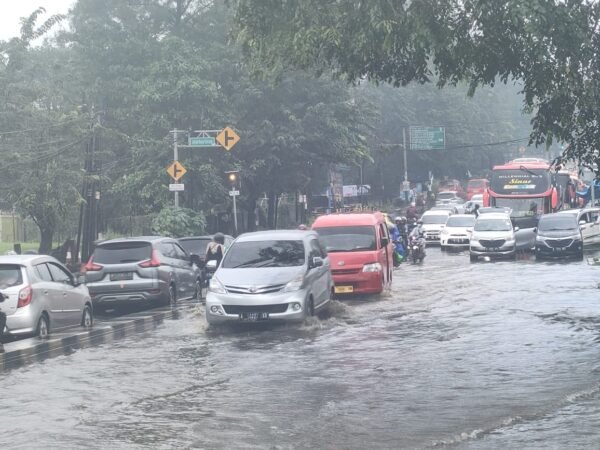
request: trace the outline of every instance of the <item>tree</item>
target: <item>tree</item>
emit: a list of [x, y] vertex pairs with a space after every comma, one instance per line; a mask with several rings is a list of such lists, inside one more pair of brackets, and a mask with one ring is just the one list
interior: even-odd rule
[[239, 0], [235, 2], [236, 18], [235, 35], [256, 72], [273, 75], [283, 69], [310, 69], [320, 73], [331, 70], [350, 81], [365, 79], [405, 86], [414, 81], [421, 83], [435, 82], [439, 87], [467, 82], [471, 96], [480, 86], [493, 86], [499, 82], [508, 83], [518, 80], [522, 85], [525, 111], [533, 113], [530, 143], [550, 145], [554, 140], [569, 143], [563, 158], [575, 158], [598, 172], [598, 151], [600, 147], [599, 110], [600, 74], [598, 67], [600, 3], [583, 0], [447, 0], [380, 2], [368, 2], [356, 0], [291, 0], [287, 1]]

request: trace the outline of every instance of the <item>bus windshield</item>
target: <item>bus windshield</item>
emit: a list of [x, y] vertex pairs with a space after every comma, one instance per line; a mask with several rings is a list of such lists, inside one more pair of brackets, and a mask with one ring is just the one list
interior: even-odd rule
[[516, 196], [523, 195], [541, 194], [549, 190], [551, 186], [551, 177], [548, 169], [531, 169], [523, 167], [521, 168], [494, 170], [492, 176], [490, 188], [495, 194]]
[[507, 207], [511, 209], [511, 217], [532, 217], [540, 215], [544, 212], [544, 206], [543, 198], [529, 198], [525, 199], [511, 198], [495, 198], [495, 206], [500, 207]]

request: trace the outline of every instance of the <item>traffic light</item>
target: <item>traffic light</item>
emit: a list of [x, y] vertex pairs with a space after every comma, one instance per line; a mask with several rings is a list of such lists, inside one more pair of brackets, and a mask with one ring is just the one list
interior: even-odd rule
[[238, 189], [240, 186], [239, 171], [229, 171], [225, 172], [227, 179], [227, 181], [232, 189]]

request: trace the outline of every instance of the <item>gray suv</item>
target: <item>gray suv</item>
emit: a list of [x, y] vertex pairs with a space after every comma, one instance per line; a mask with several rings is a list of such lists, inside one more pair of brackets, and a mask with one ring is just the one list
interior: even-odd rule
[[170, 305], [183, 298], [201, 298], [201, 275], [196, 258], [190, 256], [181, 246], [177, 240], [163, 237], [136, 237], [109, 240], [99, 243], [84, 268], [86, 283], [93, 301], [95, 308], [102, 309], [124, 304], [141, 303]]

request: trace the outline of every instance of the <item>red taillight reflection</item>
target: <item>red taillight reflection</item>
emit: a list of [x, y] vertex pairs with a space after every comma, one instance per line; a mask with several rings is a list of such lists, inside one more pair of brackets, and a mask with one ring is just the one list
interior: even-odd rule
[[25, 307], [31, 303], [33, 292], [32, 287], [29, 285], [20, 290], [20, 291], [18, 295], [18, 301], [17, 308]]
[[156, 250], [152, 250], [151, 259], [139, 263], [139, 266], [144, 268], [159, 267], [161, 264], [159, 257], [158, 259], [158, 254]]

